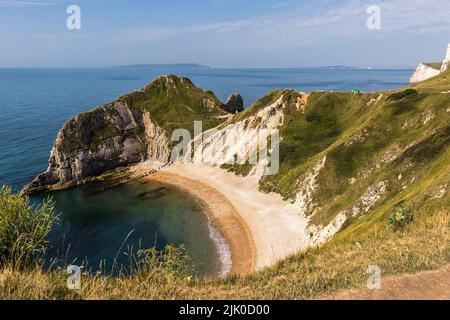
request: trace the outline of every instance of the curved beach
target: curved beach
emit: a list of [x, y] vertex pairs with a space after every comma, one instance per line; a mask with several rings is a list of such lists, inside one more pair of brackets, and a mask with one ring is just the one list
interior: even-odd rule
[[309, 243], [305, 230], [308, 222], [306, 218], [298, 214], [298, 208], [288, 202], [283, 200], [280, 195], [274, 193], [266, 194], [258, 191], [258, 181], [256, 177], [240, 177], [217, 167], [194, 164], [174, 164], [144, 178], [168, 184], [181, 189], [198, 199], [214, 224], [227, 241], [231, 252], [232, 261], [231, 274], [245, 274], [274, 264], [278, 261], [307, 247]]
[[254, 271], [255, 267], [256, 255], [254, 243], [250, 232], [247, 226], [231, 203], [231, 202], [218, 191], [199, 181], [168, 172], [161, 171], [146, 177], [146, 179], [163, 183], [181, 189], [194, 197], [205, 211], [212, 223], [220, 232], [228, 244], [231, 255], [231, 267], [230, 274], [245, 274]]

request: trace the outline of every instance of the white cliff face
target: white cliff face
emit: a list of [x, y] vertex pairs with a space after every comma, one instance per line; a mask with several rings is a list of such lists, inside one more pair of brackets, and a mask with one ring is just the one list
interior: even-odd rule
[[341, 212], [336, 215], [336, 217], [326, 226], [310, 224], [307, 228], [306, 233], [310, 235], [310, 245], [317, 245], [321, 244], [325, 242], [334, 236], [341, 228], [346, 221], [347, 220], [347, 216], [345, 212]]
[[429, 65], [423, 63], [419, 64], [419, 65], [416, 70], [412, 77], [410, 79], [410, 83], [416, 83], [421, 82], [436, 76], [445, 71], [449, 69], [450, 69], [450, 45], [449, 43], [447, 50], [446, 56], [444, 60], [440, 69], [436, 69], [432, 67]]
[[317, 187], [317, 178], [320, 172], [324, 168], [326, 161], [326, 155], [308, 172], [303, 179], [298, 181], [299, 189], [296, 196], [295, 205], [298, 206], [302, 215], [312, 214], [313, 209], [312, 196], [315, 191]]
[[161, 162], [163, 164], [167, 163], [170, 156], [170, 142], [165, 133], [163, 129], [153, 122], [149, 113], [144, 111], [142, 121], [144, 126], [146, 139], [148, 141], [147, 148], [147, 160], [151, 160], [153, 163], [157, 162]]
[[443, 72], [449, 69], [450, 67], [450, 45], [449, 43], [446, 56], [445, 60], [444, 60], [441, 68], [441, 72]]
[[441, 71], [433, 68], [425, 64], [421, 63], [418, 67], [413, 75], [410, 79], [410, 83], [416, 83], [424, 81], [440, 74]]
[[188, 162], [200, 163], [212, 166], [217, 166], [236, 163], [242, 164], [249, 162], [254, 165], [249, 175], [262, 177], [265, 169], [269, 164], [265, 159], [261, 161], [261, 157], [254, 163], [252, 163], [251, 158], [257, 156], [255, 155], [266, 147], [272, 152], [271, 147], [267, 142], [267, 137], [270, 137], [283, 123], [284, 118], [283, 109], [285, 105], [283, 101], [284, 95], [277, 100], [253, 115], [244, 120], [228, 125], [221, 129], [212, 129], [204, 133], [203, 137], [201, 136], [195, 138], [193, 145], [195, 149], [194, 158], [191, 160], [192, 148], [192, 144], [186, 155], [181, 162], [190, 163]]

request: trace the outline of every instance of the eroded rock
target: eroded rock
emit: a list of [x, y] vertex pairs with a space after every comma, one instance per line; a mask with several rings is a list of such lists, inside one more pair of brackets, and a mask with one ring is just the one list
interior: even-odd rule
[[163, 130], [155, 124], [147, 113], [132, 112], [124, 102], [116, 102], [79, 115], [66, 122], [58, 134], [50, 155], [48, 170], [38, 176], [22, 191], [27, 194], [59, 189], [81, 184], [88, 178], [99, 175], [109, 170], [127, 166], [149, 160], [161, 162], [168, 162], [170, 153], [169, 142]]
[[223, 106], [222, 108], [229, 113], [234, 114], [241, 112], [244, 110], [244, 105], [242, 96], [238, 93], [233, 93], [228, 97], [227, 101]]

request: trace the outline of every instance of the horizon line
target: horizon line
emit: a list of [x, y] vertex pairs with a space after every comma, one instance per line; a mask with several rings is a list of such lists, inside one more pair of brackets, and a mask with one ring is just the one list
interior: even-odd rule
[[[102, 69], [125, 68], [170, 68], [183, 67], [186, 69], [269, 69], [277, 69], [281, 70], [286, 69], [333, 69], [337, 70], [341, 69], [370, 70], [394, 69], [403, 70], [412, 70], [416, 69], [416, 66], [359, 66], [337, 65], [307, 66], [274, 67], [276, 66], [267, 67], [257, 66], [259, 67], [239, 66], [209, 66], [191, 63], [165, 63], [163, 64], [137, 64], [121, 65], [99, 66], [0, 66], [0, 69]], [[189, 67], [188, 65], [192, 65], [194, 67]]]

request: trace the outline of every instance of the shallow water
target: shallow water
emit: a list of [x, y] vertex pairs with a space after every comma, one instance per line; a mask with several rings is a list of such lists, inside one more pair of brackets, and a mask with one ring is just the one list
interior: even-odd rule
[[122, 267], [123, 272], [128, 273], [130, 264], [127, 254], [132, 247], [134, 253], [140, 248], [156, 247], [162, 249], [168, 244], [185, 244], [200, 275], [217, 276], [221, 271], [221, 264], [215, 242], [211, 238], [208, 219], [195, 200], [183, 192], [156, 182], [134, 182], [96, 193], [88, 187], [77, 188], [53, 194], [56, 205], [56, 212], [60, 213], [60, 222], [50, 234], [51, 247], [46, 258], [58, 258], [59, 262], [52, 267], [64, 266], [68, 264], [83, 265], [88, 261], [87, 268], [96, 271], [102, 262], [102, 270], [108, 274], [114, 266], [115, 273]]

